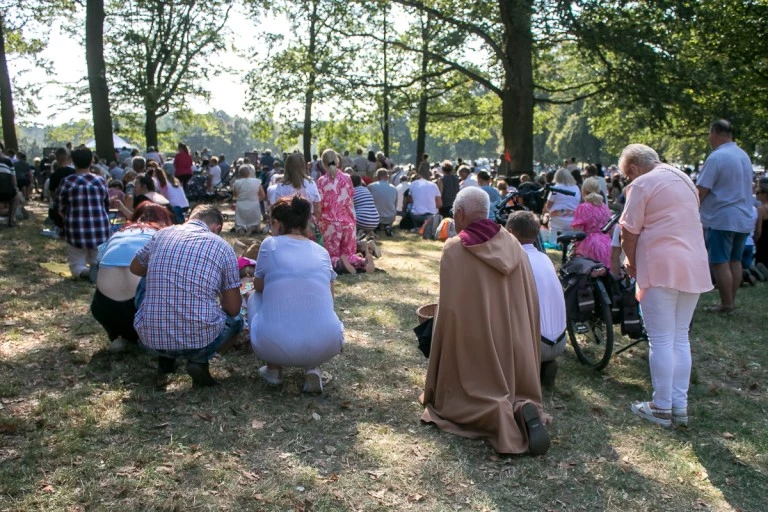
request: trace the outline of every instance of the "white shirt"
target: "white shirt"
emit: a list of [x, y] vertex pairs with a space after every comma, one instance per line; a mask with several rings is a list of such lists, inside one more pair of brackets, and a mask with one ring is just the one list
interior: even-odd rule
[[477, 177], [475, 173], [470, 173], [468, 176], [461, 185], [459, 189], [464, 189], [468, 187], [478, 187], [479, 185], [477, 181]]
[[[275, 192], [275, 201], [283, 197], [297, 195], [310, 202], [312, 212], [314, 213], [314, 203], [318, 203], [322, 200], [319, 191], [315, 182], [311, 180], [305, 179], [303, 182], [301, 189], [297, 190], [291, 184], [281, 183], [278, 184]], [[270, 199], [271, 204], [275, 203]]]
[[208, 168], [208, 175], [212, 177], [212, 186], [215, 187], [221, 183], [221, 168], [217, 165]]
[[526, 251], [534, 277], [538, 294], [540, 315], [540, 327], [541, 335], [552, 341], [556, 341], [558, 337], [566, 331], [566, 310], [563, 289], [551, 260], [546, 254], [539, 251], [531, 244], [526, 244], [521, 247]]
[[[551, 204], [550, 211], [566, 210], [574, 212], [580, 203], [581, 199], [580, 191], [578, 185], [559, 185], [555, 184], [555, 188], [571, 191], [576, 194], [573, 196], [552, 192], [548, 199], [553, 203]], [[565, 217], [571, 217], [574, 215], [572, 214]]]
[[438, 210], [436, 205], [435, 198], [442, 196], [436, 184], [424, 179], [418, 179], [411, 184], [410, 188], [410, 192], [413, 202], [412, 214], [417, 215], [436, 214]]
[[171, 205], [175, 207], [187, 208], [189, 207], [189, 203], [185, 195], [183, 187], [174, 187], [170, 182], [167, 188], [166, 195]]

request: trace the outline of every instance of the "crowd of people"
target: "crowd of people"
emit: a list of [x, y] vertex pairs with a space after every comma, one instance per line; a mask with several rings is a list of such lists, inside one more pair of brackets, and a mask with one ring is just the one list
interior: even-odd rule
[[[232, 347], [246, 328], [255, 355], [265, 362], [258, 374], [270, 385], [281, 385], [285, 368], [302, 368], [306, 393], [323, 393], [321, 366], [342, 352], [345, 330], [334, 310], [334, 283], [338, 275], [374, 272], [381, 251], [375, 237], [391, 236], [397, 228], [417, 232], [437, 217], [449, 219], [457, 235], [446, 240], [441, 258], [439, 300], [434, 317], [421, 420], [460, 436], [487, 439], [498, 452], [545, 454], [550, 444], [541, 386], [553, 386], [566, 341], [566, 304], [554, 264], [538, 247], [542, 238], [555, 245], [558, 232], [582, 230], [587, 236], [575, 245], [574, 253], [634, 279], [650, 344], [651, 400], [631, 403], [631, 412], [661, 426], [686, 425], [691, 364], [689, 330], [699, 296], [716, 286], [721, 302], [707, 310], [716, 314], [732, 314], [741, 282], [768, 269], [768, 181], [754, 182], [750, 157], [734, 143], [731, 123], [720, 119], [711, 126], [709, 140], [712, 150], [694, 183], [687, 173], [663, 162], [652, 148], [637, 143], [625, 147], [616, 166], [588, 165], [583, 173], [574, 159], [535, 177], [500, 175], [501, 167], [446, 161], [431, 165], [426, 154], [417, 167], [396, 166], [383, 154], [358, 150], [356, 159], [329, 148], [307, 163], [298, 151], [275, 159], [269, 151], [249, 154], [231, 164], [205, 150], [194, 154], [184, 143], [166, 157], [152, 147], [142, 155], [124, 148], [108, 166], [85, 147], [56, 149], [48, 174], [37, 176], [22, 154], [0, 153], [0, 202], [8, 202], [11, 213], [40, 187], [48, 200], [51, 231], [65, 241], [71, 275], [96, 283], [90, 311], [110, 338], [109, 351], [122, 352], [136, 344], [158, 357], [157, 384], [162, 386], [183, 359], [194, 386], [214, 386], [208, 360]], [[226, 222], [219, 207], [202, 200], [192, 210], [187, 196], [197, 176], [214, 199], [223, 186], [231, 192], [235, 210], [233, 232], [248, 236], [269, 233], [252, 254], [240, 256], [220, 234]], [[512, 188], [537, 192], [501, 225], [494, 213]], [[613, 210], [622, 214], [614, 233], [602, 232]], [[546, 198], [537, 193], [546, 184], [556, 187]]]

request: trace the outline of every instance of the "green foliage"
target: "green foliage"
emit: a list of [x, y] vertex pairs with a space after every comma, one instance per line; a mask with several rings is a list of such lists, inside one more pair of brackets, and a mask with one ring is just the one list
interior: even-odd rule
[[110, 86], [117, 112], [133, 112], [139, 104], [146, 112], [162, 117], [172, 111], [184, 109], [190, 97], [207, 97], [209, 93], [204, 86], [209, 77], [208, 59], [212, 54], [225, 48], [225, 28], [233, 0], [176, 0], [169, 2], [162, 0], [113, 0], [108, 13], [108, 27], [105, 31]]

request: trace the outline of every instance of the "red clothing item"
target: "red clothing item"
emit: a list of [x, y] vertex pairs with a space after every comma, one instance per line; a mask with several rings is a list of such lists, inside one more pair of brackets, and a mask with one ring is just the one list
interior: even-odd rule
[[176, 177], [183, 176], [192, 175], [193, 173], [192, 169], [193, 161], [191, 155], [182, 151], [175, 155], [173, 163]]

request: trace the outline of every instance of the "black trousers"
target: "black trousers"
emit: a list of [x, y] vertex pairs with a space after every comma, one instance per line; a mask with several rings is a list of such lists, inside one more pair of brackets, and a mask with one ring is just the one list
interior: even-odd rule
[[116, 301], [107, 297], [97, 289], [94, 294], [91, 306], [91, 312], [95, 319], [103, 326], [107, 333], [111, 342], [119, 337], [134, 343], [138, 342], [139, 337], [133, 325], [136, 309], [134, 303], [134, 298], [124, 301]]

